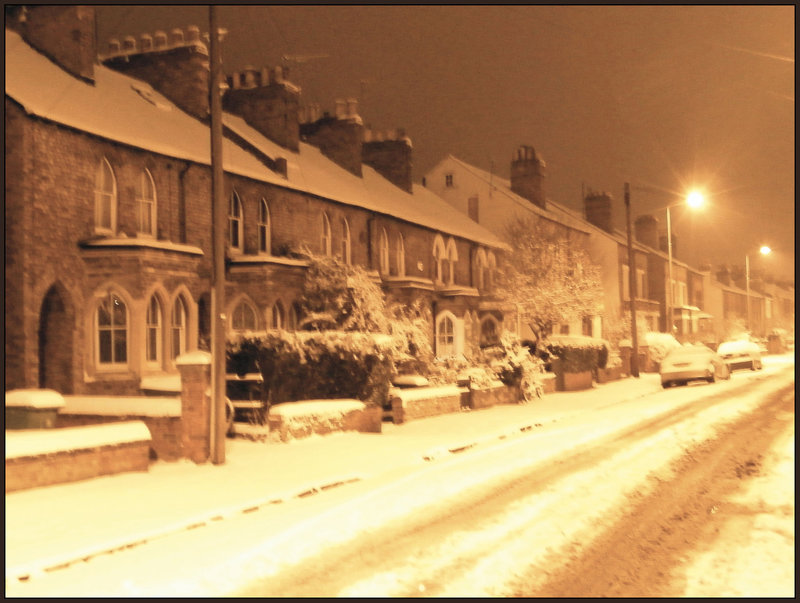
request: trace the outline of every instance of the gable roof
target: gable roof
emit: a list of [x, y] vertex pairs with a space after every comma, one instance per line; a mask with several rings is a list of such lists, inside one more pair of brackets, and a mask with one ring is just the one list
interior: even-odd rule
[[[98, 64], [94, 66], [94, 84], [75, 78], [27, 44], [16, 32], [6, 29], [5, 42], [6, 96], [20, 104], [27, 113], [100, 137], [160, 154], [210, 166], [210, 131], [207, 125], [184, 112], [146, 83]], [[299, 152], [293, 152], [277, 145], [260, 134], [235, 115], [223, 114], [223, 121], [226, 126], [270, 157], [285, 157], [288, 165], [288, 178], [269, 169], [253, 155], [229, 139], [223, 139], [223, 169], [227, 172], [381, 213], [428, 228], [500, 249], [506, 249], [507, 245], [485, 228], [473, 222], [430, 191], [415, 184], [412, 195], [395, 186], [368, 166], [362, 166], [363, 178], [357, 177], [325, 157], [313, 146], [301, 143]]]

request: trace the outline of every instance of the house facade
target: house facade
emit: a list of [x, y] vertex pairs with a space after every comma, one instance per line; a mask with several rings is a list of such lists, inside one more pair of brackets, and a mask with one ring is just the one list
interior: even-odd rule
[[610, 338], [620, 329], [621, 321], [627, 322], [631, 307], [630, 278], [636, 278], [636, 295], [637, 331], [670, 331], [681, 341], [698, 341], [704, 339], [709, 317], [706, 297], [707, 273], [682, 261], [674, 252], [671, 264], [666, 247], [666, 237], [661, 231], [658, 219], [650, 215], [637, 216], [633, 227], [632, 240], [634, 267], [630, 268], [627, 234], [616, 229], [614, 199], [608, 192], [585, 191], [581, 214], [545, 197], [545, 163], [530, 146], [523, 145], [516, 151], [511, 163], [511, 179], [505, 179], [465, 163], [451, 154], [425, 175], [425, 184], [454, 207], [502, 238], [509, 221], [520, 214], [560, 225], [563, 235], [586, 245], [592, 260], [600, 267], [603, 292], [603, 316], [587, 317], [560, 331]]
[[[6, 388], [47, 387], [68, 394], [138, 394], [151, 379], [176, 374], [175, 359], [186, 351], [206, 348], [210, 332], [212, 227], [208, 51], [197, 27], [111, 41], [99, 54], [94, 41], [94, 9], [77, 6], [10, 7], [6, 12], [6, 261]], [[305, 273], [304, 249], [365, 267], [393, 301], [419, 303], [438, 355], [469, 355], [483, 337], [494, 337], [502, 330], [505, 316], [494, 295], [492, 273], [507, 247], [498, 237], [449, 206], [431, 191], [411, 183], [411, 141], [401, 132], [365, 132], [354, 101], [337, 102], [333, 116], [299, 106], [299, 90], [279, 67], [229, 74], [223, 100], [223, 170], [227, 218], [225, 314], [229, 334], [296, 328], [302, 317], [297, 303]]]

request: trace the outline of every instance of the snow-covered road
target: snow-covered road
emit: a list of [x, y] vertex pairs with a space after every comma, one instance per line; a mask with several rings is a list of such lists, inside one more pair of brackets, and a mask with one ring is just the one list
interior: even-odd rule
[[[19, 582], [6, 583], [7, 596], [223, 596], [235, 594], [269, 594], [284, 584], [287, 592], [313, 593], [327, 596], [448, 595], [472, 596], [505, 594], [508, 583], [539, 564], [544, 572], [552, 570], [554, 560], [574, 553], [607, 525], [609, 514], [633, 496], [645, 495], [659, 472], [669, 472], [669, 463], [690, 447], [710, 437], [719, 426], [756, 408], [765, 390], [793, 384], [793, 362], [771, 366], [758, 373], [739, 373], [729, 382], [653, 391], [645, 398], [623, 401], [607, 398], [590, 413], [567, 414], [554, 422], [455, 454], [432, 449], [427, 460], [312, 496], [231, 516], [190, 530]], [[315, 584], [302, 578], [318, 559], [335, 559], [335, 552], [356, 542], [372, 543], [404, 525], [436, 524], [435, 518], [475, 497], [481, 499], [514, 476], [544, 470], [578, 454], [589, 460], [591, 447], [603, 444], [605, 452], [583, 468], [577, 464], [527, 496], [521, 496], [482, 521], [478, 517], [468, 528], [451, 531], [438, 540], [411, 543], [406, 555], [395, 558], [388, 568], [364, 566], [364, 571], [333, 571]], [[614, 439], [626, 430], [632, 436], [624, 446], [613, 447]], [[702, 402], [711, 394], [720, 398], [714, 403]], [[268, 469], [254, 467], [253, 479]], [[659, 427], [648, 430], [637, 426], [647, 423]], [[735, 394], [745, 388], [747, 395]]]

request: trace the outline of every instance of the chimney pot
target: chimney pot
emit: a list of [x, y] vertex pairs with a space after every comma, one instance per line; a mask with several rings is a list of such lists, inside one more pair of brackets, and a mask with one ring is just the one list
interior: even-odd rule
[[270, 72], [268, 67], [263, 67], [261, 70], [261, 78], [260, 82], [261, 86], [268, 86], [270, 82]]
[[153, 37], [148, 34], [144, 34], [140, 37], [141, 49], [142, 52], [150, 52], [153, 48]]
[[187, 27], [186, 34], [187, 32], [186, 40], [187, 42], [196, 43], [200, 43], [200, 31], [198, 26], [192, 25]]
[[335, 115], [337, 119], [342, 119], [346, 117], [346, 102], [340, 99], [335, 101]]
[[123, 40], [123, 50], [128, 53], [135, 52], [136, 50], [136, 39], [132, 36], [126, 36]]
[[113, 38], [108, 41], [108, 50], [110, 54], [119, 54], [121, 49], [121, 44], [119, 39]]
[[176, 28], [171, 31], [170, 36], [170, 42], [172, 46], [179, 46], [183, 45], [184, 41], [184, 34], [182, 30], [178, 28]]
[[166, 48], [167, 44], [167, 34], [162, 31], [156, 31], [154, 35], [154, 44], [156, 49], [162, 49]]

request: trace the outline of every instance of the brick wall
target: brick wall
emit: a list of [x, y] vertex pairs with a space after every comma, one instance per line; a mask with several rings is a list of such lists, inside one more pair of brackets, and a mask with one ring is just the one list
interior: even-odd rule
[[7, 458], [5, 463], [7, 492], [87, 479], [103, 475], [107, 475], [130, 471], [147, 471], [149, 464], [149, 442], [130, 442], [78, 450], [62, 451], [49, 454], [15, 458]]
[[57, 417], [56, 428], [81, 426], [114, 423], [121, 421], [138, 420], [143, 422], [149, 430], [152, 438], [149, 447], [149, 460], [175, 461], [183, 457], [181, 440], [182, 426], [180, 417], [121, 416], [83, 415], [59, 413]]

